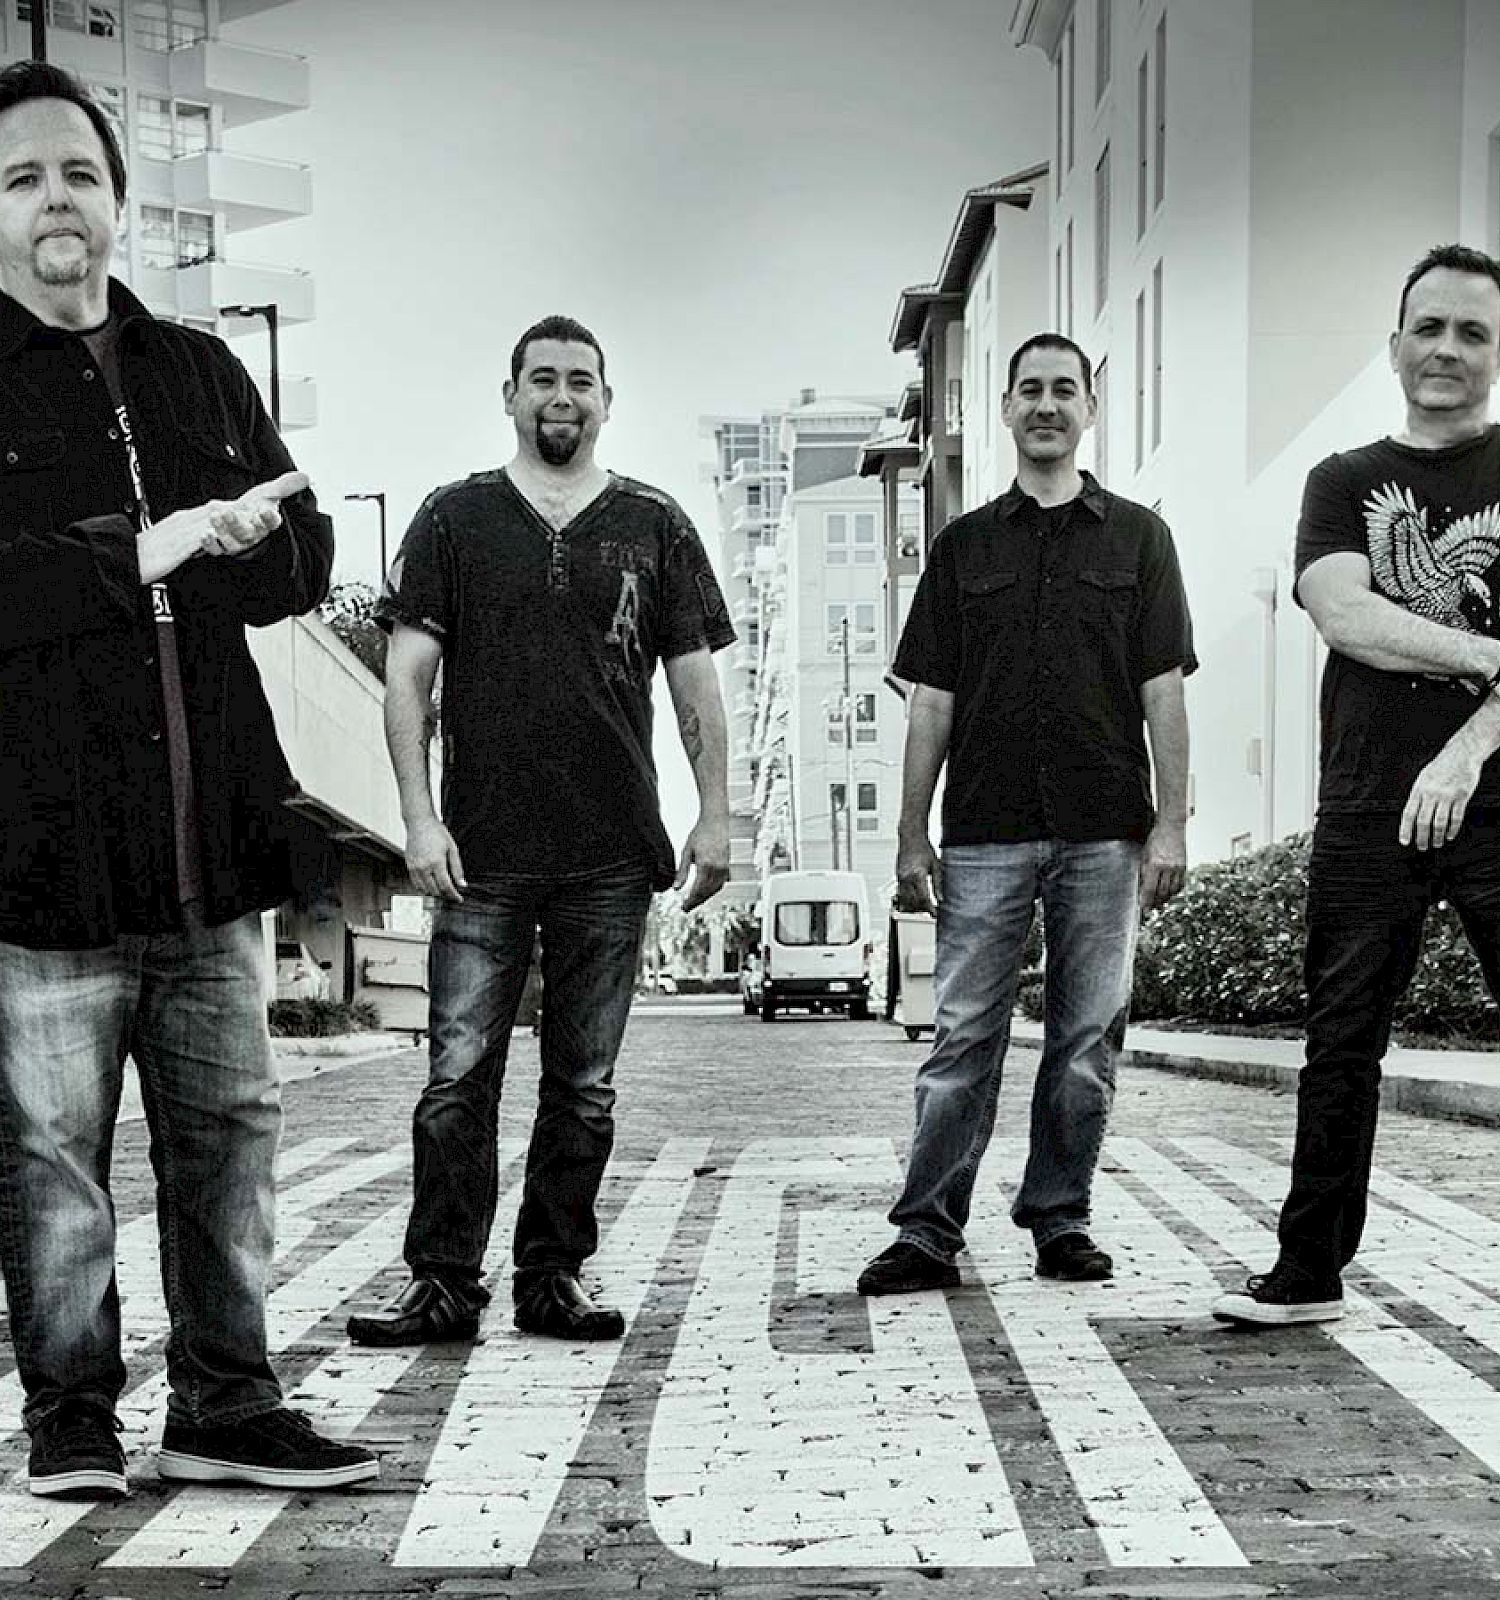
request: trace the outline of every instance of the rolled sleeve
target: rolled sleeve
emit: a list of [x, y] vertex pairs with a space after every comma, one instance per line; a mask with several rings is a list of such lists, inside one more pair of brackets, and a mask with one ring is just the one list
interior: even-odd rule
[[1145, 682], [1179, 667], [1186, 677], [1199, 668], [1194, 648], [1191, 616], [1173, 540], [1165, 524], [1157, 524], [1142, 561], [1137, 666], [1137, 682]]

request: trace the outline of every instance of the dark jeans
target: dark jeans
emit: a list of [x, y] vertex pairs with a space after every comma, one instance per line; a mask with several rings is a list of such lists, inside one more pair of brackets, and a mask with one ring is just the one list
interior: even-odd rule
[[596, 1198], [613, 1143], [613, 1071], [630, 1007], [650, 894], [650, 870], [644, 863], [585, 877], [549, 880], [491, 879], [469, 885], [463, 904], [445, 903], [436, 912], [430, 954], [430, 1076], [413, 1116], [414, 1200], [403, 1253], [414, 1275], [438, 1278], [477, 1305], [488, 1298], [478, 1282], [498, 1199], [498, 1111], [509, 1041], [539, 928], [544, 996], [540, 1033], [541, 1081], [514, 1241], [518, 1288], [526, 1273], [560, 1268], [574, 1272], [597, 1248]]
[[116, 1221], [109, 1185], [112, 1148], [127, 1051], [137, 1062], [156, 1181], [162, 1279], [171, 1332], [165, 1349], [171, 1416], [191, 1423], [216, 1424], [274, 1408], [282, 1396], [267, 1360], [265, 1296], [273, 1245], [274, 1162], [281, 1123], [279, 1084], [267, 1032], [261, 918], [255, 912], [223, 926], [152, 936], [127, 935], [103, 949], [42, 951], [0, 943], [0, 1253], [28, 1428], [70, 1398], [113, 1408], [127, 1377], [121, 1357], [121, 1310], [115, 1273]]
[[1424, 852], [1398, 844], [1396, 816], [1325, 816], [1315, 827], [1308, 895], [1305, 976], [1308, 993], [1307, 1053], [1298, 1088], [1298, 1116], [1290, 1189], [1279, 1219], [1281, 1256], [1318, 1275], [1335, 1274], [1355, 1256], [1364, 1227], [1379, 1098], [1381, 1062], [1387, 1048], [1394, 1011], [1418, 964], [1427, 909], [1441, 898], [1456, 909], [1492, 994], [1500, 995], [1500, 815], [1470, 815], [1455, 843]]

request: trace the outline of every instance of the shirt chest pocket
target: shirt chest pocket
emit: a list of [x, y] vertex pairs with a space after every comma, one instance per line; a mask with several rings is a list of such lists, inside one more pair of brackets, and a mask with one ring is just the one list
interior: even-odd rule
[[1087, 622], [1098, 628], [1123, 630], [1133, 616], [1138, 594], [1137, 572], [1128, 568], [1091, 567], [1079, 570], [1075, 587], [1078, 613]]
[[960, 600], [965, 616], [1002, 615], [1012, 611], [1020, 597], [1019, 572], [1015, 570], [991, 570], [960, 575]]
[[185, 508], [210, 501], [237, 499], [257, 482], [257, 475], [246, 459], [243, 448], [235, 439], [220, 431], [210, 433], [195, 430], [181, 435], [178, 457], [178, 491], [175, 502]]
[[52, 526], [54, 518], [54, 499], [58, 485], [58, 473], [67, 448], [62, 429], [19, 430], [0, 436], [0, 539], [11, 539], [23, 532], [36, 532]]

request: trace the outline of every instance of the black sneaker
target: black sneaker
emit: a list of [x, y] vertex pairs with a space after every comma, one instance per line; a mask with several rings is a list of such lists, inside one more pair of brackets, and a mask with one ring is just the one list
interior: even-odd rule
[[1035, 1273], [1039, 1277], [1068, 1281], [1100, 1281], [1113, 1278], [1113, 1259], [1095, 1244], [1085, 1232], [1070, 1232], [1061, 1235], [1038, 1248]]
[[1317, 1276], [1285, 1260], [1279, 1260], [1270, 1273], [1249, 1277], [1244, 1291], [1224, 1294], [1212, 1306], [1214, 1318], [1231, 1323], [1276, 1326], [1337, 1320], [1343, 1313], [1342, 1283], [1337, 1273], [1325, 1277]]
[[950, 1262], [944, 1262], [909, 1242], [897, 1241], [872, 1259], [860, 1274], [855, 1288], [860, 1295], [874, 1296], [955, 1287], [961, 1282], [958, 1268]]
[[114, 1499], [128, 1493], [124, 1454], [117, 1437], [121, 1427], [112, 1410], [91, 1402], [66, 1400], [34, 1426], [31, 1436], [28, 1468], [29, 1488], [32, 1495], [72, 1499]]
[[243, 1483], [272, 1488], [313, 1489], [351, 1484], [379, 1475], [378, 1459], [366, 1449], [321, 1438], [304, 1416], [283, 1407], [229, 1423], [211, 1426], [196, 1426], [168, 1419], [156, 1463], [161, 1478], [178, 1481]]

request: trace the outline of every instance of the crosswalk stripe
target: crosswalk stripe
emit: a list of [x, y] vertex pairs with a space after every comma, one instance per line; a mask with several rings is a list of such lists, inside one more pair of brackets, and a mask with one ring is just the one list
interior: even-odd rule
[[1455, 1238], [1500, 1254], [1500, 1223], [1450, 1199], [1426, 1189], [1417, 1184], [1376, 1167], [1371, 1174], [1371, 1190], [1375, 1193], [1442, 1229]]
[[[779, 1221], [788, 1185], [849, 1185], [895, 1190], [900, 1174], [889, 1139], [762, 1140], [745, 1147], [734, 1164], [681, 1326], [652, 1427], [646, 1469], [646, 1501], [656, 1534], [671, 1551], [697, 1564], [740, 1567], [909, 1567], [916, 1565], [1031, 1567], [1032, 1554], [945, 1300], [932, 1294], [868, 1301], [873, 1352], [790, 1353], [774, 1347], [770, 1323]], [[823, 1284], [812, 1270], [798, 1270], [802, 1286], [848, 1294], [851, 1271], [889, 1237], [879, 1213], [815, 1206], [801, 1212], [798, 1250], [837, 1273]]]
[[[576, 1344], [527, 1339], [496, 1326], [470, 1356], [393, 1559], [395, 1567], [488, 1568], [526, 1565], [546, 1525], [570, 1466], [622, 1348], [620, 1343]], [[632, 1192], [590, 1269], [607, 1287], [607, 1299], [622, 1309], [628, 1328], [637, 1317], [694, 1184], [693, 1168], [706, 1158], [709, 1140], [671, 1138]]]
[[1090, 1323], [1091, 1318], [1170, 1320], [1199, 1315], [1216, 1285], [1208, 1270], [1169, 1229], [1106, 1172], [1095, 1181], [1093, 1222], [1118, 1259], [1111, 1285], [1051, 1283], [1035, 1279], [1030, 1237], [1013, 1226], [992, 1194], [969, 1221], [968, 1249], [1110, 1562], [1121, 1567], [1233, 1567], [1247, 1565], [1246, 1558]]
[[295, 1146], [282, 1149], [278, 1154], [276, 1166], [276, 1178], [278, 1187], [297, 1174], [323, 1161], [356, 1141], [352, 1136], [342, 1137], [320, 1137], [303, 1141]]
[[[1324, 1325], [1328, 1337], [1352, 1354], [1396, 1392], [1491, 1468], [1500, 1471], [1500, 1395], [1458, 1362], [1391, 1318], [1369, 1298], [1346, 1289], [1344, 1322]], [[1114, 1152], [1156, 1193], [1206, 1233], [1243, 1266], [1269, 1266], [1276, 1253], [1275, 1235], [1238, 1210], [1231, 1202], [1139, 1139], [1123, 1139], [1114, 1142]]]

